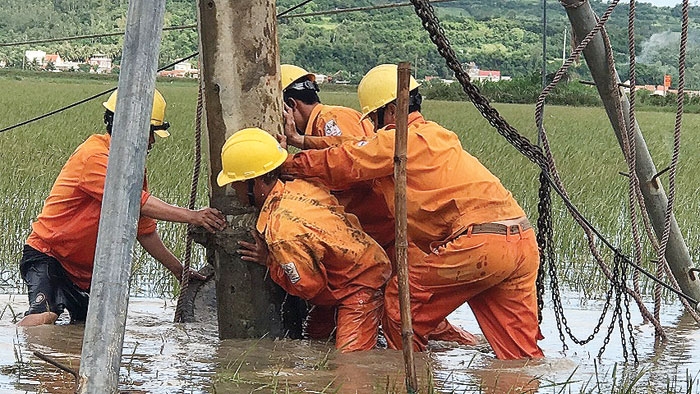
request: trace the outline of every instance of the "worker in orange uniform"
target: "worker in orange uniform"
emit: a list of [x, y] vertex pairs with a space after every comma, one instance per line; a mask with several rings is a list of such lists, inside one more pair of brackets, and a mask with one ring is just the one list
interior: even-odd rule
[[356, 217], [347, 213], [326, 188], [305, 180], [281, 182], [279, 167], [286, 159], [287, 153], [271, 135], [261, 129], [248, 128], [231, 135], [222, 148], [222, 169], [216, 181], [221, 186], [231, 183], [241, 203], [255, 206], [260, 212], [254, 232], [255, 243], [241, 242], [243, 259], [266, 265], [269, 269], [270, 277], [289, 293], [305, 299], [314, 305], [337, 307], [336, 347], [344, 352], [373, 349], [376, 345], [379, 325], [383, 314], [383, 288], [391, 273], [391, 264], [383, 249], [362, 230]]
[[[374, 135], [374, 127], [370, 121], [362, 118], [362, 114], [351, 108], [321, 104], [318, 94], [319, 88], [314, 74], [294, 65], [284, 64], [281, 67], [281, 77], [285, 110], [294, 120], [294, 127], [285, 128], [287, 143], [300, 149], [317, 149], [337, 145], [347, 140], [354, 140]], [[372, 189], [371, 182], [355, 183], [352, 188], [334, 188], [333, 193], [346, 211], [357, 216], [364, 230], [386, 249], [393, 245], [394, 233], [394, 221], [381, 194]]]
[[[104, 104], [105, 110], [104, 118], [107, 134], [96, 134], [91, 136], [75, 150], [60, 172], [24, 246], [20, 267], [21, 274], [28, 288], [30, 306], [23, 319], [17, 323], [21, 326], [31, 326], [54, 323], [64, 310], [68, 310], [72, 322], [85, 320], [87, 312], [102, 200], [103, 196], [117, 95], [115, 90]], [[150, 194], [145, 176], [141, 196], [141, 215], [138, 222], [137, 239], [147, 252], [180, 279], [183, 272], [182, 264], [163, 243], [156, 229], [156, 219], [190, 224], [203, 227], [212, 232], [223, 229], [226, 224], [225, 218], [218, 210], [211, 208], [191, 210], [168, 204]], [[164, 121], [166, 103], [160, 92], [155, 90], [148, 146], [149, 152], [155, 141], [154, 135], [164, 138], [170, 135], [168, 131], [169, 123]], [[194, 277], [204, 279], [199, 273], [192, 271]]]
[[[318, 94], [319, 88], [315, 80], [315, 75], [298, 66], [283, 64], [281, 68], [281, 78], [287, 123], [285, 129], [287, 143], [300, 149], [324, 149], [351, 140], [355, 141], [375, 135], [374, 125], [358, 111], [346, 107], [321, 104]], [[331, 191], [346, 211], [357, 216], [364, 230], [382, 246], [391, 260], [394, 256], [395, 221], [388, 207], [382, 192], [370, 181], [356, 182], [351, 187], [335, 188]], [[335, 312], [331, 309], [316, 306], [308, 314], [305, 334], [314, 339], [327, 338], [334, 329], [332, 316]], [[479, 342], [473, 334], [454, 326], [445, 320], [430, 335], [430, 339], [456, 342], [463, 345], [474, 345]]]
[[[294, 119], [292, 127], [285, 128], [287, 143], [300, 149], [318, 149], [336, 145], [348, 140], [357, 140], [374, 134], [374, 126], [368, 119], [361, 120], [362, 114], [351, 108], [322, 104], [318, 95], [319, 89], [315, 79], [315, 75], [300, 67], [288, 64], [281, 64], [281, 80], [286, 114]], [[394, 221], [380, 191], [373, 188], [371, 182], [355, 183], [351, 188], [337, 188], [331, 191], [346, 211], [357, 216], [364, 231], [379, 243], [385, 250], [390, 258], [394, 255], [393, 249], [394, 241]], [[305, 327], [305, 336], [311, 339], [322, 339], [330, 337], [335, 328], [335, 308], [316, 305], [308, 312]]]
[[[447, 316], [464, 302], [468, 302], [486, 338], [500, 359], [536, 358], [544, 356], [536, 341], [542, 338], [538, 324], [535, 282], [539, 263], [538, 249], [534, 232], [523, 211], [511, 194], [478, 160], [463, 150], [457, 135], [433, 122], [426, 121], [420, 113], [422, 99], [418, 91], [418, 83], [411, 77], [408, 126], [407, 185], [409, 282], [410, 286], [415, 350], [425, 349], [429, 335]], [[397, 66], [386, 64], [375, 67], [364, 76], [358, 87], [358, 94], [364, 117], [369, 117], [379, 130], [375, 137], [359, 142], [346, 142], [339, 146], [322, 150], [307, 150], [296, 154], [283, 165], [283, 174], [303, 178], [319, 179], [331, 187], [361, 181], [373, 180], [382, 191], [390, 210], [394, 211], [393, 161], [396, 113]], [[401, 340], [397, 280], [395, 276], [386, 286], [386, 317], [383, 327], [390, 348], [401, 348]]]

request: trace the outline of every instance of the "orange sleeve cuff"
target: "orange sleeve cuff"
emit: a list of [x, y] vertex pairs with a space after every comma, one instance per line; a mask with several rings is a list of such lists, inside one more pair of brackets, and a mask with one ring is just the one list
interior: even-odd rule
[[140, 206], [143, 207], [148, 199], [151, 195], [151, 193], [142, 190], [141, 197]]

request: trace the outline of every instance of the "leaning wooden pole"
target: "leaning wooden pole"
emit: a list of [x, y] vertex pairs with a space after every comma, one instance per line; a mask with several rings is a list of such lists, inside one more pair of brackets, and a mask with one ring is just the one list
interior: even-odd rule
[[[619, 128], [617, 105], [622, 107], [625, 126], [629, 125], [630, 119], [629, 115], [630, 105], [628, 98], [620, 88], [620, 79], [616, 72], [612, 76], [608, 62], [608, 53], [602, 36], [599, 32], [584, 50], [585, 58], [619, 143], [622, 147], [622, 134], [626, 131]], [[661, 239], [663, 232], [668, 199], [658, 178], [656, 169], [638, 124], [635, 123], [636, 172], [648, 214], [657, 237]], [[681, 234], [676, 219], [672, 215], [670, 233], [665, 254], [674, 276], [678, 282], [682, 292], [696, 300], [700, 300], [700, 282], [694, 282], [689, 275], [689, 269], [693, 267], [688, 249]], [[597, 24], [596, 15], [586, 0], [560, 0], [568, 15], [578, 44]]]
[[410, 73], [410, 63], [402, 62], [398, 64], [397, 112], [395, 138], [394, 167], [395, 191], [395, 244], [401, 323], [402, 345], [406, 377], [407, 392], [412, 393], [417, 392], [418, 386], [413, 353], [413, 335], [411, 311], [407, 253], [407, 210], [406, 189], [407, 175], [406, 171], [407, 159], [407, 140]]
[[210, 238], [207, 244], [207, 257], [215, 272], [219, 335], [222, 339], [261, 337], [265, 335], [276, 337], [284, 335], [281, 308], [284, 293], [266, 275], [265, 267], [241, 260], [236, 252], [238, 239], [251, 240], [249, 230], [254, 227], [255, 218], [250, 208], [239, 205], [235, 192], [231, 187], [221, 188], [217, 186], [216, 177], [221, 168], [220, 153], [226, 138], [242, 128], [258, 127], [273, 133], [282, 133], [282, 98], [279, 71], [279, 60], [274, 0], [200, 0], [198, 5], [201, 68], [204, 81], [204, 92], [209, 155], [210, 205], [222, 211], [229, 220], [229, 231]]
[[103, 201], [101, 211], [91, 287], [91, 293], [84, 335], [80, 368], [79, 393], [117, 393], [119, 373], [127, 311], [131, 270], [131, 255], [137, 232], [137, 223], [140, 213], [140, 200], [144, 174], [158, 58], [165, 7], [165, 0], [144, 1], [133, 0], [129, 2], [121, 68], [118, 85], [118, 95], [114, 118], [114, 135], [111, 141]]

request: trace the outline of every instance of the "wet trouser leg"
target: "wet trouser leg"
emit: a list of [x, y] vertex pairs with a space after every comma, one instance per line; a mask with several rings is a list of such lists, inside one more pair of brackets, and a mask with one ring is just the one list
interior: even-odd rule
[[313, 305], [309, 311], [305, 322], [304, 333], [305, 338], [321, 340], [330, 338], [333, 334], [336, 328], [336, 322], [337, 306]]
[[466, 345], [470, 346], [478, 344], [477, 338], [469, 332], [459, 327], [452, 325], [446, 318], [428, 335], [428, 339], [433, 340], [455, 342], [461, 345]]
[[[538, 324], [535, 282], [539, 260], [533, 229], [520, 234], [503, 235], [489, 234], [465, 234], [443, 245], [437, 246], [434, 253], [426, 254], [414, 246], [409, 247], [409, 281], [411, 296], [414, 337], [414, 349], [424, 350], [431, 331], [435, 330], [447, 315], [465, 302], [469, 302], [484, 334], [499, 358], [506, 359], [544, 356], [536, 343], [541, 337]], [[384, 328], [389, 348], [401, 348], [400, 322], [397, 279], [393, 277], [387, 285], [385, 306], [386, 314]]]
[[383, 316], [383, 294], [381, 290], [369, 289], [362, 289], [343, 299], [338, 307], [336, 341], [336, 348], [343, 352], [347, 352], [373, 349], [376, 345], [378, 337], [378, 329]]

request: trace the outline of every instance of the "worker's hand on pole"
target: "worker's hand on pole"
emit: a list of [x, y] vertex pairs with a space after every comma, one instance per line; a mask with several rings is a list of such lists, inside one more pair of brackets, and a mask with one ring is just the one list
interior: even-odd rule
[[202, 227], [212, 233], [223, 230], [227, 224], [225, 217], [218, 209], [207, 207], [197, 210], [191, 211], [191, 217], [188, 222], [193, 225]]
[[304, 135], [300, 134], [297, 129], [294, 118], [292, 108], [285, 104], [284, 107], [284, 120], [285, 118], [284, 133], [287, 140], [287, 144], [298, 148], [303, 150], [304, 144]]
[[[189, 280], [194, 279], [202, 281], [206, 281], [207, 277], [203, 275], [196, 270], [190, 267], [189, 272]], [[182, 274], [178, 275], [176, 275], [178, 281], [182, 281]]]
[[267, 265], [268, 251], [267, 245], [263, 237], [257, 230], [253, 229], [251, 233], [254, 239], [254, 243], [243, 241], [238, 241], [238, 244], [242, 247], [236, 251], [241, 255], [241, 260], [255, 262], [261, 265], [265, 266]]

